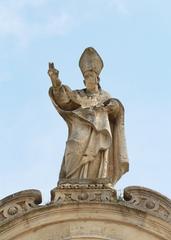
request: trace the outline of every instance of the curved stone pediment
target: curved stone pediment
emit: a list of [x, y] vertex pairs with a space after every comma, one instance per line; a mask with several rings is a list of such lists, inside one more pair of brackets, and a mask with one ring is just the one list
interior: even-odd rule
[[7, 222], [15, 219], [16, 217], [21, 216], [37, 207], [42, 201], [41, 193], [39, 190], [31, 189], [29, 190], [21, 191], [11, 195], [1, 200], [0, 201], [0, 225]]
[[39, 205], [41, 202], [41, 196], [39, 191], [35, 190], [29, 190], [14, 194], [0, 201], [0, 239], [3, 240], [64, 240], [74, 239], [81, 240], [89, 239], [122, 240], [130, 240], [134, 239], [143, 240], [170, 240], [171, 225], [169, 220], [165, 218], [160, 214], [153, 213], [158, 207], [154, 207], [155, 201], [160, 205], [159, 209], [162, 207], [170, 211], [170, 200], [159, 194], [151, 190], [139, 187], [129, 187], [125, 189], [124, 199], [116, 198], [116, 192], [111, 189], [95, 188], [73, 188], [70, 185], [70, 188], [57, 188], [52, 190], [52, 200], [49, 204], [43, 205]]
[[157, 192], [147, 188], [136, 186], [132, 186], [124, 189], [124, 204], [127, 206], [131, 207], [147, 212], [156, 216], [163, 219], [164, 220], [171, 223], [171, 200], [169, 199], [165, 196]]

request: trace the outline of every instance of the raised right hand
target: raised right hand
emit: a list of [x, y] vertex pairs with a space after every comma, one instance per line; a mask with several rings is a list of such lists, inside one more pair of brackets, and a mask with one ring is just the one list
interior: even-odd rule
[[49, 63], [49, 65], [48, 74], [51, 79], [53, 87], [56, 88], [60, 86], [61, 85], [61, 81], [59, 79], [59, 71], [54, 67], [54, 63]]

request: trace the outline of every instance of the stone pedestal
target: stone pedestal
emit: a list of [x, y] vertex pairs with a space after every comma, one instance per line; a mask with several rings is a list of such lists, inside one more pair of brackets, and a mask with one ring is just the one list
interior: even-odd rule
[[130, 240], [134, 239], [141, 240], [171, 240], [171, 201], [165, 197], [151, 190], [139, 187], [130, 187], [125, 189], [124, 198], [119, 197], [118, 199], [114, 190], [100, 186], [88, 186], [79, 188], [76, 186], [65, 185], [52, 190], [52, 197], [51, 202], [45, 205], [39, 205], [41, 200], [40, 192], [35, 190], [21, 192], [13, 195], [0, 201], [0, 240], [71, 240], [88, 240], [92, 239], [119, 240]]
[[83, 185], [77, 184], [63, 184], [56, 188], [51, 191], [51, 202], [58, 205], [65, 204], [90, 203], [88, 204], [97, 203], [113, 203], [117, 201], [116, 192], [115, 190], [110, 188], [106, 188], [105, 185], [101, 184], [87, 184], [89, 185], [81, 184]]

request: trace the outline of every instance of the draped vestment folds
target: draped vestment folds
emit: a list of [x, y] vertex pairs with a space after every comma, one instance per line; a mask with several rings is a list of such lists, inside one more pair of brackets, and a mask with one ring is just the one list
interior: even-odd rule
[[[124, 173], [128, 171], [128, 162], [124, 132], [124, 110], [122, 104], [116, 99], [111, 99], [108, 93], [102, 90], [100, 92], [97, 96], [87, 96], [85, 89], [72, 91], [66, 86], [62, 85], [56, 95], [56, 97], [51, 87], [49, 91], [49, 94], [54, 105], [57, 110], [66, 122], [68, 126], [68, 139], [66, 143], [66, 147], [60, 174], [59, 181], [63, 179], [103, 179], [108, 178], [113, 185]], [[116, 103], [112, 110], [112, 103], [112, 102]], [[108, 105], [111, 105], [109, 110]], [[106, 102], [108, 104], [102, 104]]]

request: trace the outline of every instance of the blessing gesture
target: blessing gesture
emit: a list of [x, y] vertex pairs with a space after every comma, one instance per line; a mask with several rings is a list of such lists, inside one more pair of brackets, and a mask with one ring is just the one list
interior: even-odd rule
[[52, 83], [52, 85], [54, 88], [58, 88], [61, 84], [61, 82], [59, 78], [59, 71], [54, 67], [54, 63], [49, 63], [49, 65], [48, 74], [51, 79]]

